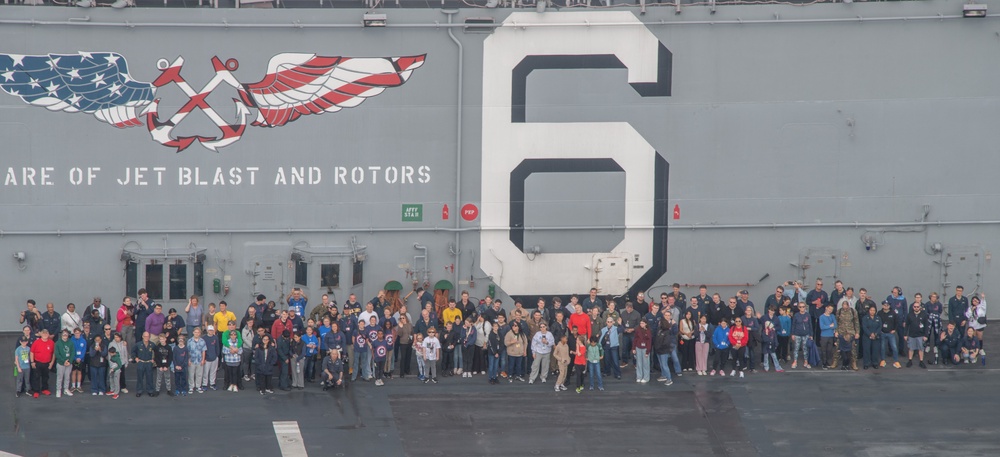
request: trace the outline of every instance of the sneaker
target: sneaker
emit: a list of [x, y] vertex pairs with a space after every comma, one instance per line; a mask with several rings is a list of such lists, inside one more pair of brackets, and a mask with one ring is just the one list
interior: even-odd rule
[[137, 392], [136, 395], [137, 399], [138, 398], [142, 396], [142, 393], [141, 392]]
[[599, 391], [603, 391], [605, 390], [604, 387], [599, 387], [598, 389]]
[[57, 391], [56, 394], [56, 398], [61, 398], [62, 393], [61, 391]]
[[[662, 376], [657, 379], [658, 382], [664, 382], [668, 380], [669, 379], [664, 376]], [[713, 370], [713, 374], [714, 376], [714, 372]]]
[[261, 390], [263, 391], [259, 391], [260, 395], [263, 395], [261, 396], [265, 395], [265, 391]]
[[543, 378], [539, 381], [542, 383], [546, 383], [546, 379], [544, 378]]
[[425, 384], [429, 383], [429, 379], [424, 379], [422, 382]]
[[715, 376], [716, 372], [716, 370], [712, 370], [709, 374], [709, 376]]
[[588, 389], [589, 391], [593, 391], [594, 389], [593, 387], [589, 387]]
[[560, 385], [559, 387], [561, 391], [565, 391], [569, 389], [564, 385]]
[[813, 367], [807, 363], [803, 365], [806, 369], [810, 369]]
[[193, 390], [193, 389], [190, 389], [186, 392], [190, 394], [195, 392]]
[[782, 369], [776, 369], [775, 372], [779, 373], [783, 373], [785, 371]]
[[126, 393], [128, 393], [128, 389], [126, 388], [121, 388], [120, 391], [122, 393], [128, 394]]
[[527, 383], [530, 385], [534, 384], [534, 380], [531, 380]]
[[32, 394], [32, 397], [36, 399], [39, 398], [39, 393], [36, 392]]
[[667, 380], [664, 384], [665, 386], [669, 386], [673, 384], [672, 380]]
[[919, 363], [919, 367], [924, 369], [928, 368], [927, 367], [924, 361], [920, 361]]
[[265, 392], [269, 394], [273, 394], [275, 392], [271, 389], [265, 389]]
[[216, 385], [211, 385], [211, 390], [216, 391], [217, 391], [217, 389]]
[[431, 382], [435, 384], [439, 383], [438, 382], [436, 378], [431, 378]]
[[791, 367], [792, 369], [796, 369], [797, 367], [797, 361], [793, 362], [792, 361]]
[[109, 391], [105, 393], [105, 395], [110, 396], [115, 395], [114, 392]]
[[554, 391], [559, 392], [560, 390], [558, 385], [554, 387]]
[[98, 395], [100, 396], [104, 396], [105, 394], [105, 392], [99, 392]]
[[626, 363], [621, 363], [620, 366], [620, 368], [625, 368], [629, 365]]
[[92, 392], [92, 396], [96, 396], [98, 395], [97, 392]]
[[582, 386], [575, 388], [576, 393], [578, 393], [578, 394], [582, 392], [583, 388]]
[[735, 369], [734, 371], [733, 369], [730, 374], [730, 377], [735, 377], [736, 373]]
[[898, 361], [893, 363], [893, 366], [898, 369], [901, 368], [901, 364]]
[[910, 360], [908, 360], [906, 365], [908, 369], [909, 368], [913, 366], [913, 362], [911, 358]]
[[880, 361], [879, 366], [880, 367], [884, 367], [886, 366], [886, 362], [887, 361], [884, 360]]
[[69, 396], [73, 396], [73, 393], [68, 389], [64, 391], [64, 395]]
[[117, 394], [115, 394], [111, 397], [116, 400], [117, 399], [119, 398], [119, 395]]
[[724, 371], [720, 370], [719, 372], [719, 376], [724, 377], [725, 377], [725, 375]]
[[47, 390], [43, 390], [42, 393], [43, 395], [47, 396], [51, 395], [51, 391], [46, 389]]
[[245, 376], [244, 375], [243, 380], [248, 382], [250, 380], [249, 376]]
[[744, 378], [744, 372], [742, 371], [740, 372], [739, 373], [739, 378]]

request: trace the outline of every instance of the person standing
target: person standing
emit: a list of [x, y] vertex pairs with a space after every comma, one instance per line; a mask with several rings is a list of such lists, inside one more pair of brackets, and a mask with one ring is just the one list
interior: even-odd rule
[[706, 314], [701, 314], [695, 336], [695, 368], [699, 375], [707, 375], [708, 371], [708, 358], [711, 347], [712, 331]]
[[31, 372], [33, 397], [38, 398], [40, 393], [47, 396], [51, 394], [49, 387], [49, 373], [55, 363], [54, 353], [55, 351], [55, 343], [49, 337], [48, 331], [43, 329], [39, 333], [39, 338], [32, 343], [30, 356], [31, 364]]
[[413, 356], [413, 328], [408, 317], [401, 314], [396, 329], [397, 352], [399, 363], [399, 374], [400, 378], [405, 378], [405, 376], [410, 374], [411, 368], [411, 360]]
[[64, 394], [68, 396], [73, 396], [71, 391], [72, 385], [71, 377], [72, 371], [72, 362], [74, 355], [74, 345], [69, 339], [69, 331], [63, 330], [60, 334], [60, 340], [56, 342], [55, 347], [56, 369], [56, 397], [59, 398]]
[[548, 330], [548, 325], [544, 323], [539, 325], [539, 330], [532, 336], [531, 348], [534, 356], [529, 377], [529, 384], [533, 384], [536, 377], [540, 378], [541, 382], [545, 383], [550, 370], [550, 366], [551, 354], [555, 345], [555, 341], [553, 335]]
[[862, 320], [862, 330], [861, 345], [863, 368], [867, 370], [870, 366], [875, 369], [879, 368], [882, 359], [881, 350], [882, 346], [880, 340], [882, 333], [882, 322], [874, 306], [867, 309], [867, 314]]
[[14, 351], [15, 396], [20, 397], [22, 393], [31, 393], [31, 370], [32, 362], [31, 349], [29, 346], [29, 338], [22, 336], [18, 340], [18, 346]]
[[904, 327], [904, 333], [908, 350], [908, 355], [907, 368], [912, 367], [914, 352], [918, 355], [920, 368], [927, 368], [924, 359], [924, 345], [929, 329], [929, 324], [927, 314], [922, 308], [921, 303], [913, 303], [913, 309], [908, 312]]
[[426, 369], [424, 384], [430, 382], [437, 384], [437, 362], [441, 357], [441, 344], [437, 337], [437, 331], [435, 327], [430, 327], [426, 338], [422, 341], [425, 359], [425, 371]]
[[136, 397], [141, 397], [144, 392], [152, 396], [154, 385], [153, 360], [155, 356], [155, 347], [150, 341], [150, 336], [148, 332], [143, 332], [141, 336], [141, 341], [136, 344], [132, 349], [131, 355], [137, 367]]
[[202, 337], [200, 326], [193, 329], [193, 335], [188, 343], [189, 364], [187, 372], [188, 376], [188, 393], [204, 393], [204, 388], [203, 381], [204, 377], [206, 361], [207, 344]]
[[178, 337], [177, 344], [173, 349], [173, 373], [175, 394], [183, 396], [187, 396], [190, 389], [188, 383], [188, 376], [187, 372], [190, 364], [190, 352], [186, 342], [186, 337], [182, 335]]
[[652, 345], [652, 336], [645, 320], [640, 320], [637, 327], [633, 333], [631, 349], [631, 353], [635, 361], [636, 371], [636, 383], [648, 383], [650, 378], [649, 350]]
[[155, 387], [150, 396], [154, 397], [158, 396], [160, 391], [161, 385], [165, 387], [167, 394], [173, 398], [174, 392], [171, 388], [173, 373], [171, 373], [170, 368], [173, 362], [173, 349], [167, 344], [166, 333], [160, 335], [159, 341], [154, 350], [154, 363], [156, 370], [155, 383]]
[[254, 350], [254, 359], [257, 388], [261, 396], [266, 393], [273, 393], [271, 381], [273, 374], [274, 367], [277, 361], [277, 355], [273, 344], [269, 335], [265, 333], [261, 338], [261, 342]]
[[96, 335], [89, 349], [90, 360], [89, 364], [92, 395], [104, 395], [109, 391], [106, 384], [107, 376], [107, 344], [101, 335]]
[[881, 347], [882, 358], [879, 364], [880, 367], [884, 367], [890, 354], [894, 360], [893, 366], [896, 368], [901, 368], [898, 358], [899, 354], [897, 343], [897, 330], [902, 330], [897, 328], [897, 320], [896, 313], [891, 307], [888, 300], [882, 302], [882, 310], [877, 314], [882, 325], [880, 339], [882, 340]]
[[219, 365], [220, 352], [220, 340], [213, 325], [207, 325], [207, 334], [202, 338], [205, 343], [204, 373], [202, 378], [201, 385], [205, 389], [211, 388], [213, 391], [217, 390], [216, 382]]
[[[223, 359], [225, 374], [226, 391], [237, 392], [243, 388], [240, 373], [240, 366], [242, 362], [242, 358], [243, 346], [240, 334], [236, 331], [227, 332], [228, 338], [223, 350]], [[230, 323], [235, 327], [235, 322]]]

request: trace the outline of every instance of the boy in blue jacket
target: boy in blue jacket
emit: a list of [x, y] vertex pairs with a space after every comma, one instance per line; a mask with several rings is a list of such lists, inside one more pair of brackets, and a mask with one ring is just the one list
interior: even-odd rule
[[712, 338], [712, 343], [711, 362], [712, 370], [709, 375], [714, 376], [718, 370], [720, 376], [725, 376], [726, 363], [731, 358], [729, 335], [728, 320], [722, 319], [719, 324], [714, 330]]

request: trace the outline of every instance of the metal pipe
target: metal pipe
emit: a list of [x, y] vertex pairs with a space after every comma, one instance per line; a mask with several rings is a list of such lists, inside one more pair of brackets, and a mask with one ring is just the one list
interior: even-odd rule
[[[111, 235], [123, 236], [134, 235], [151, 235], [178, 234], [201, 235], [226, 234], [288, 234], [311, 233], [359, 233], [456, 232], [507, 231], [510, 227], [462, 227], [458, 228], [440, 227], [415, 228], [410, 227], [359, 227], [355, 228], [285, 228], [263, 229], [231, 229], [227, 228], [205, 229], [124, 229], [88, 230], [0, 230], [0, 238], [7, 236], [27, 236], [50, 235], [56, 236]], [[669, 225], [665, 227], [673, 230], [725, 229], [769, 229], [802, 228], [868, 228], [891, 227], [952, 226], [983, 225], [1000, 225], [1000, 220], [967, 220], [963, 221], [881, 222], [796, 223], [752, 224]], [[622, 230], [650, 230], [664, 227], [653, 225], [637, 225], [633, 226], [563, 226], [523, 227], [528, 231]]]
[[[938, 21], [950, 19], [965, 19], [960, 15], [935, 15], [931, 16], [905, 16], [873, 17], [869, 18], [857, 16], [841, 18], [801, 19], [771, 19], [749, 20], [744, 19], [699, 21], [672, 21], [628, 22], [624, 23], [612, 22], [535, 23], [510, 23], [476, 24], [477, 27], [511, 27], [520, 28], [543, 27], [548, 28], [571, 27], [666, 26], [695, 25], [713, 25], [796, 24], [854, 22], [923, 21]], [[228, 22], [197, 23], [187, 22], [167, 23], [151, 22], [145, 23], [119, 22], [90, 22], [88, 18], [60, 21], [41, 21], [30, 19], [0, 19], [0, 25], [19, 25], [42, 26], [50, 25], [73, 26], [124, 27], [128, 28], [145, 27], [170, 28], [286, 28], [299, 29], [364, 28], [363, 24], [332, 24], [274, 23], [252, 23], [236, 24]], [[385, 26], [391, 28], [463, 28], [467, 25], [463, 23], [442, 24], [438, 23], [390, 23]], [[989, 14], [985, 17], [993, 18], [1000, 17], [1000, 14]]]
[[[460, 240], [461, 230], [461, 218], [462, 170], [462, 161], [463, 103], [464, 54], [463, 45], [453, 33], [453, 28], [448, 28], [447, 33], [457, 47], [457, 114], [456, 125], [455, 196], [455, 205], [453, 209], [455, 213], [455, 239], [454, 286], [457, 290], [459, 283], [461, 247]], [[442, 10], [448, 17], [448, 24], [453, 25], [453, 16], [459, 11], [455, 10]]]

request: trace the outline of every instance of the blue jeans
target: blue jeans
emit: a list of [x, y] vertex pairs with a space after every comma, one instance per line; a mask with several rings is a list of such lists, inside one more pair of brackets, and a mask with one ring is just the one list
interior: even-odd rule
[[614, 375], [617, 379], [621, 377], [621, 371], [618, 352], [620, 347], [616, 347], [604, 346], [604, 350], [605, 354], [604, 363], [607, 372]]
[[668, 380], [672, 380], [672, 378], [669, 367], [669, 360], [670, 354], [657, 354], [658, 359], [661, 367], [661, 371], [662, 377], [664, 377]]
[[359, 374], [364, 378], [370, 377], [370, 362], [368, 362], [368, 350], [360, 351], [355, 349], [353, 358], [351, 362], [354, 371], [351, 376], [352, 381], [356, 380]]
[[519, 376], [524, 378], [524, 364], [525, 356], [509, 356], [509, 368], [508, 375], [511, 377]]
[[501, 372], [507, 372], [508, 363], [508, 359], [506, 349], [503, 349], [500, 353], [499, 361], [500, 369]]
[[898, 362], [898, 356], [899, 354], [897, 342], [897, 336], [894, 334], [890, 334], [882, 333], [882, 340], [881, 349], [882, 355], [881, 359], [883, 360], [888, 359], [889, 353], [886, 352], [886, 347], [887, 343], [891, 350], [891, 354], [894, 360], [894, 361]]
[[628, 363], [633, 360], [631, 354], [631, 350], [633, 339], [633, 334], [627, 333], [622, 333], [620, 342], [621, 354], [621, 363]]
[[[108, 391], [106, 381], [106, 367], [99, 367], [91, 366], [89, 367], [91, 382], [91, 391], [94, 393], [103, 393]], [[41, 369], [47, 370], [47, 367], [42, 367]]]
[[316, 362], [315, 355], [309, 355], [305, 357], [304, 378], [309, 381], [313, 380], [315, 376], [315, 372]]
[[776, 353], [772, 351], [764, 354], [763, 365], [764, 371], [769, 371], [769, 359], [773, 360], [774, 364], [775, 370], [782, 370]]
[[603, 390], [603, 380], [600, 371], [600, 366], [599, 362], [588, 362], [589, 387], [592, 389], [594, 388], [595, 377], [597, 382], [597, 386]]
[[663, 361], [666, 360], [673, 359], [674, 373], [681, 373], [682, 369], [678, 355], [676, 346], [674, 346], [668, 355], [667, 353], [668, 359], [661, 358], [661, 371], [669, 371], [668, 366], [663, 364]]
[[463, 354], [462, 347], [456, 345], [453, 357], [454, 363], [454, 368], [459, 369], [463, 369]]
[[647, 349], [637, 348], [635, 353], [636, 367], [636, 377], [638, 381], [649, 381], [650, 375], [650, 370], [649, 363], [650, 361]]
[[498, 354], [488, 354], [488, 379], [497, 379], [499, 375], [499, 368], [501, 359]]

